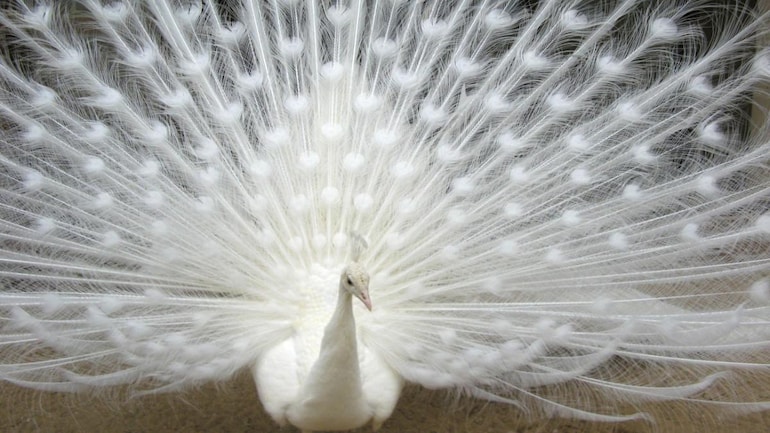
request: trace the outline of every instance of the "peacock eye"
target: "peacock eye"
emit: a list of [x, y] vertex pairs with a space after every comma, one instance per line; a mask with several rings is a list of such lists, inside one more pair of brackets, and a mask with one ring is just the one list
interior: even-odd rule
[[349, 286], [353, 286], [354, 284], [351, 278], [352, 277], [347, 277], [347, 283]]

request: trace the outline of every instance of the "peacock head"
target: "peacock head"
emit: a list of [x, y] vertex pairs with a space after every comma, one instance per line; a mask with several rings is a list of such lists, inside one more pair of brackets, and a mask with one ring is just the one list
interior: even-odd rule
[[343, 271], [340, 278], [340, 287], [363, 302], [363, 303], [370, 312], [372, 309], [371, 301], [369, 297], [368, 286], [369, 288], [369, 276], [362, 266], [356, 262], [351, 262]]

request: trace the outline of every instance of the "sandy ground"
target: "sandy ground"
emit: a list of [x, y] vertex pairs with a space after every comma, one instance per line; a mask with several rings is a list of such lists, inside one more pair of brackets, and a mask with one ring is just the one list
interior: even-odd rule
[[[157, 432], [269, 432], [296, 433], [297, 429], [277, 426], [262, 409], [250, 376], [243, 374], [231, 382], [217, 386], [211, 385], [190, 392], [153, 396], [108, 403], [101, 399], [80, 395], [36, 392], [0, 383], [0, 433], [42, 432], [46, 433], [93, 432], [122, 433]], [[618, 424], [591, 423], [565, 420], [531, 419], [514, 407], [467, 400], [457, 404], [444, 393], [407, 388], [393, 415], [383, 426], [381, 433], [510, 433], [627, 433], [648, 432], [675, 433], [686, 432], [709, 433], [770, 433], [770, 411], [736, 418], [717, 419], [711, 410], [696, 410], [665, 404], [650, 409], [657, 419], [656, 424], [641, 422]], [[370, 432], [372, 428], [366, 427], [359, 432]]]

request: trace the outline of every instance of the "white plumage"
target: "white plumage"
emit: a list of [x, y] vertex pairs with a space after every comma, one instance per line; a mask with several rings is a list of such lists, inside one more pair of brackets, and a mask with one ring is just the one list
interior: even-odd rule
[[[43, 390], [82, 391], [128, 383], [137, 394], [172, 391], [252, 370], [264, 406], [273, 418], [308, 430], [349, 429], [371, 421], [377, 428], [391, 413], [404, 382], [460, 391], [545, 414], [601, 421], [639, 419], [625, 404], [676, 400], [737, 413], [770, 409], [770, 403], [740, 389], [749, 373], [767, 378], [770, 370], [770, 129], [764, 120], [751, 122], [748, 112], [767, 113], [753, 102], [770, 80], [770, 51], [759, 45], [764, 21], [747, 8], [696, 1], [381, 1], [159, 2], [82, 0], [54, 5], [15, 3], [0, 6], [0, 380]], [[370, 288], [372, 313], [350, 302]], [[727, 383], [734, 392], [711, 392]]]

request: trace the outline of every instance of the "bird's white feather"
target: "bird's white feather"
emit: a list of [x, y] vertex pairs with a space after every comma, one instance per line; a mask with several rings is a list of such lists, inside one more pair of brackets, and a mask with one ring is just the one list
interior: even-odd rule
[[[384, 403], [368, 402], [382, 418], [391, 412], [401, 379], [431, 388], [453, 389], [547, 413], [603, 421], [640, 417], [623, 404], [681, 399], [734, 412], [770, 409], [751, 392], [709, 392], [725, 383], [738, 385], [744, 373], [768, 376], [770, 337], [770, 127], [748, 122], [754, 96], [765, 93], [770, 75], [770, 52], [757, 44], [767, 22], [747, 7], [707, 1], [373, 1], [308, 2], [84, 1], [31, 5], [18, 1], [0, 7], [0, 379], [37, 389], [77, 391], [130, 383], [137, 392], [171, 391], [258, 367], [271, 350], [283, 353], [271, 367], [255, 374], [259, 390], [284, 388], [285, 394], [260, 395], [268, 410], [295, 396], [318, 353], [322, 331], [333, 310], [338, 285], [317, 283], [356, 258], [371, 274], [372, 313], [354, 307], [366, 394], [381, 389]], [[369, 246], [358, 252], [357, 235]]]

